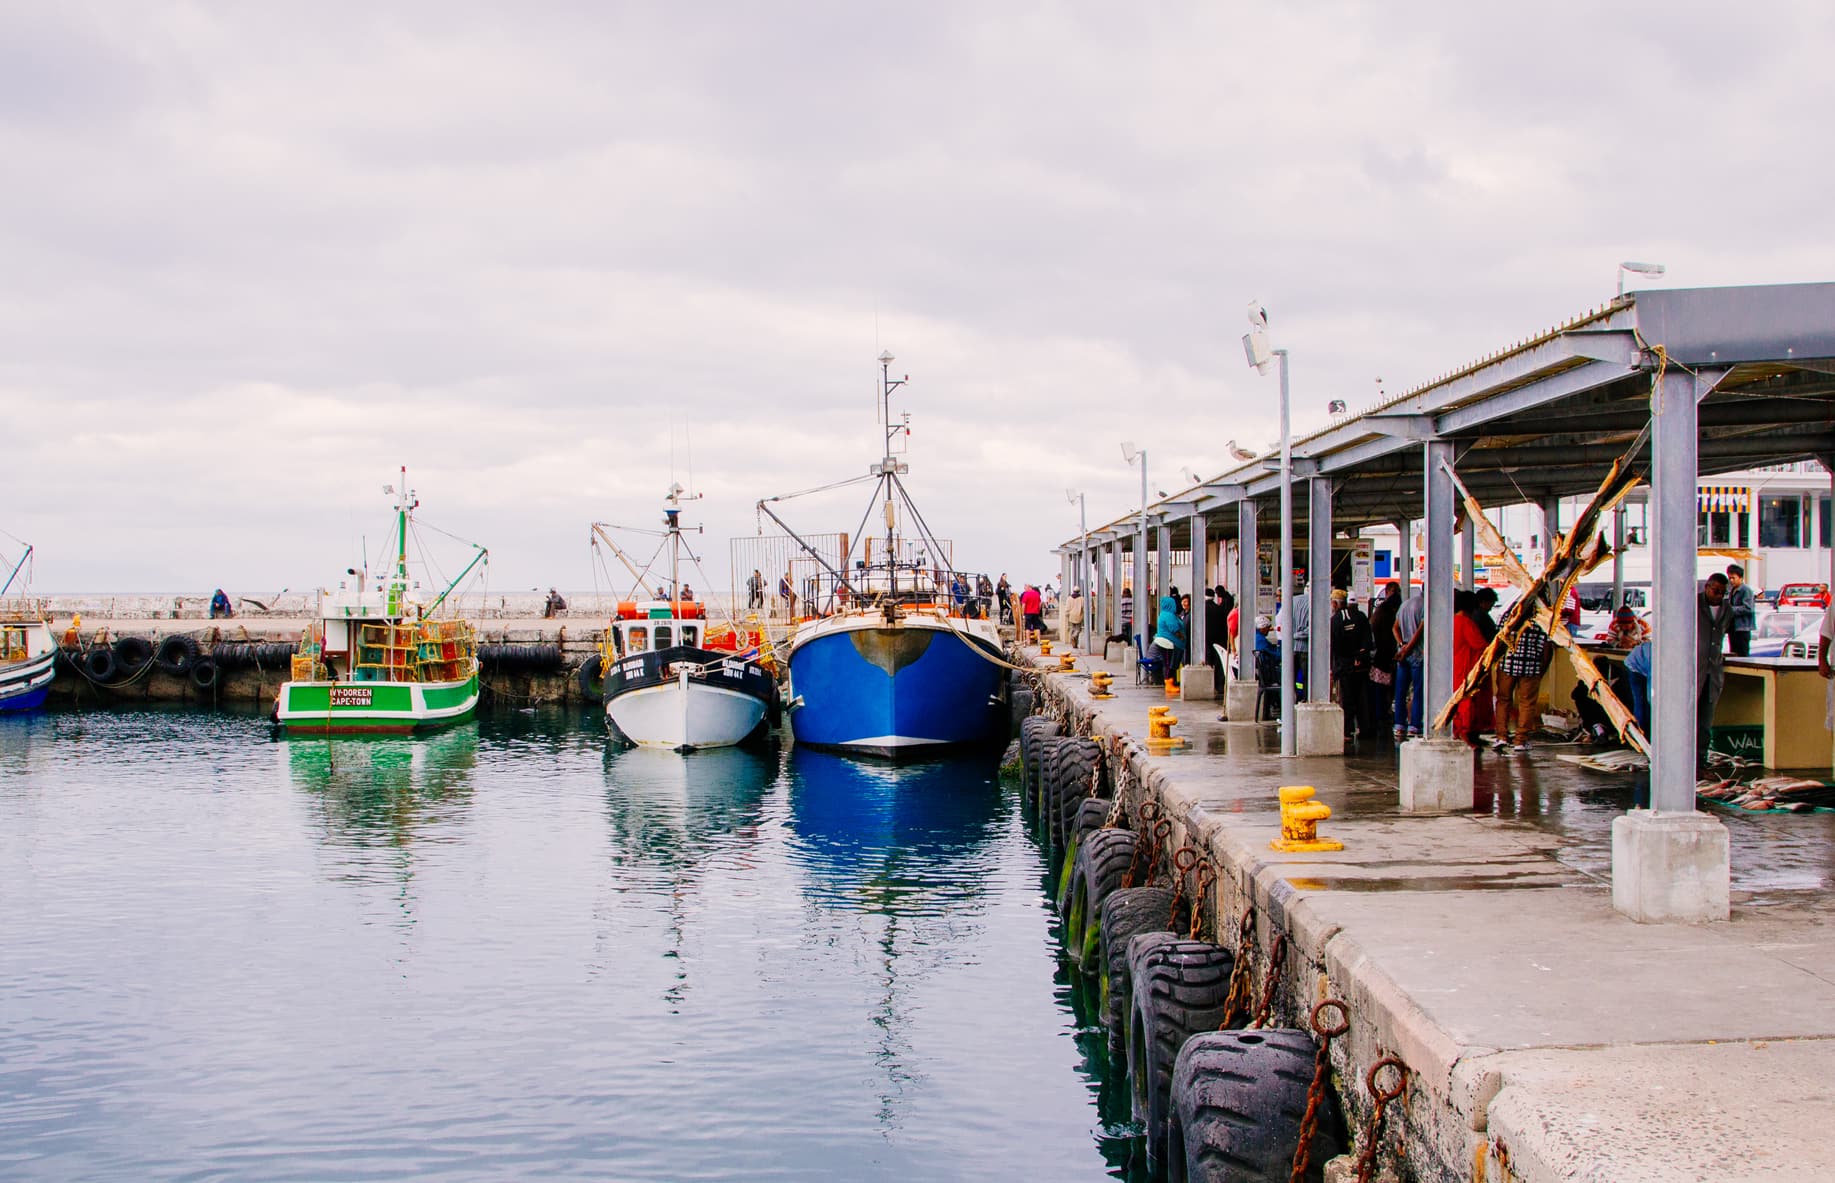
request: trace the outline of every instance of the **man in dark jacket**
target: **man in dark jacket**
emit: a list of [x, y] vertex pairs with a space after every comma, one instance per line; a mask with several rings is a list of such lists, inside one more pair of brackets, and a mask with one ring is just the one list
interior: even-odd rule
[[1203, 658], [1217, 671], [1217, 686], [1222, 687], [1224, 679], [1224, 664], [1217, 654], [1217, 646], [1222, 645], [1227, 649], [1229, 645], [1228, 630], [1228, 607], [1225, 602], [1227, 593], [1223, 587], [1219, 586], [1210, 590], [1203, 605], [1207, 651]]
[[1330, 625], [1332, 669], [1338, 685], [1344, 724], [1344, 735], [1348, 740], [1354, 733], [1364, 736], [1372, 735], [1376, 727], [1369, 714], [1366, 689], [1372, 650], [1372, 633], [1369, 619], [1348, 597], [1345, 589], [1333, 589], [1332, 594], [1333, 612]]
[[1726, 601], [1729, 583], [1725, 575], [1716, 573], [1709, 576], [1698, 598], [1697, 639], [1697, 715], [1696, 760], [1698, 772], [1705, 771], [1710, 732], [1718, 702], [1724, 686], [1724, 640], [1732, 625], [1733, 611]]

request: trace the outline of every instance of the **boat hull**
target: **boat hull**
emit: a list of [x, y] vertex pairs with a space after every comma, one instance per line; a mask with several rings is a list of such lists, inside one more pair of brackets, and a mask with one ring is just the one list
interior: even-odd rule
[[608, 723], [624, 739], [639, 746], [683, 750], [724, 747], [740, 743], [758, 728], [775, 697], [775, 685], [768, 672], [750, 660], [692, 648], [681, 647], [655, 652], [633, 654], [621, 659], [605, 673], [605, 711]]
[[0, 713], [17, 713], [38, 709], [45, 702], [55, 675], [56, 652], [48, 652], [16, 665], [0, 669]]
[[999, 651], [992, 640], [975, 637], [942, 622], [917, 619], [886, 625], [880, 617], [863, 615], [857, 619], [820, 623], [815, 634], [797, 638], [790, 657], [793, 732], [798, 743], [897, 760], [926, 757], [994, 738], [1003, 668], [994, 663]]
[[325, 681], [287, 682], [281, 687], [275, 720], [290, 734], [405, 734], [447, 726], [473, 718], [479, 697], [479, 682], [475, 673], [464, 680], [426, 683]]

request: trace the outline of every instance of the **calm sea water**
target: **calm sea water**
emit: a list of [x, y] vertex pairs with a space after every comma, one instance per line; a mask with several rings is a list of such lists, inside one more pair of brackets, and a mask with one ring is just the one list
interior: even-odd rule
[[610, 751], [588, 715], [558, 712], [499, 716], [424, 740], [273, 740], [255, 717], [178, 712], [98, 712], [0, 720], [0, 1177], [23, 1179], [1097, 1179], [1120, 1173], [1131, 1149], [1092, 1033], [1081, 1029], [1057, 958], [1040, 857], [989, 760], [889, 769], [807, 751], [664, 753]]

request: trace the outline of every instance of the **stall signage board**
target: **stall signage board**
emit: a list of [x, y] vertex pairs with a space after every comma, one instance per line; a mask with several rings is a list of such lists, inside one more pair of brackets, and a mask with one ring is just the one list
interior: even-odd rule
[[1374, 576], [1375, 544], [1373, 539], [1358, 538], [1354, 543], [1351, 570], [1351, 601], [1360, 604], [1368, 602], [1374, 594]]
[[1273, 615], [1275, 608], [1275, 572], [1277, 564], [1277, 544], [1272, 541], [1259, 541], [1257, 559], [1257, 591], [1255, 603], [1256, 615]]

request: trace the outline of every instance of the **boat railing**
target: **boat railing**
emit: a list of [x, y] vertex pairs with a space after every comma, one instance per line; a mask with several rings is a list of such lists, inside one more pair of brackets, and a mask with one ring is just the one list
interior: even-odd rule
[[884, 566], [854, 569], [845, 580], [828, 571], [810, 574], [803, 581], [801, 601], [793, 615], [800, 620], [864, 608], [870, 610], [895, 606], [898, 610], [928, 612], [961, 619], [987, 619], [997, 610], [987, 575], [911, 563], [890, 570]]

